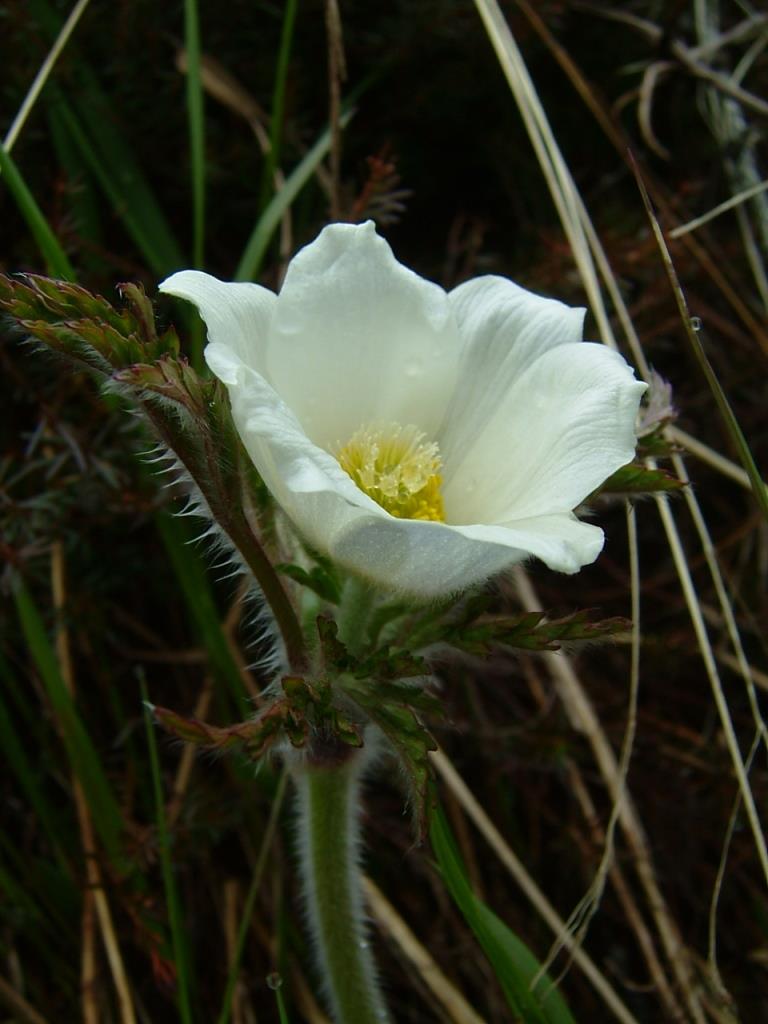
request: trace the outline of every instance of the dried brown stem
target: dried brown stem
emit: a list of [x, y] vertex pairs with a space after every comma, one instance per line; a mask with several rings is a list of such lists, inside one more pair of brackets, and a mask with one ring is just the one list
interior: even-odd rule
[[[126, 973], [104, 887], [96, 851], [95, 836], [89, 806], [78, 779], [73, 776], [72, 786], [82, 845], [86, 878], [86, 891], [95, 911], [117, 994], [121, 1024], [137, 1024]], [[51, 574], [54, 610], [58, 619], [55, 644], [59, 669], [70, 696], [74, 696], [75, 686], [69, 634], [63, 619], [66, 606], [66, 571], [63, 544], [55, 540], [51, 552]], [[82, 930], [84, 945], [81, 956], [81, 977], [83, 984], [81, 999], [84, 1021], [95, 1024], [99, 1018], [93, 982], [95, 953], [92, 943], [93, 929], [85, 918], [88, 899], [84, 903]]]
[[329, 115], [331, 130], [330, 166], [331, 174], [330, 215], [333, 222], [341, 219], [341, 151], [342, 137], [341, 114], [341, 82], [346, 76], [341, 17], [337, 0], [326, 0], [325, 15], [328, 51], [329, 107]]

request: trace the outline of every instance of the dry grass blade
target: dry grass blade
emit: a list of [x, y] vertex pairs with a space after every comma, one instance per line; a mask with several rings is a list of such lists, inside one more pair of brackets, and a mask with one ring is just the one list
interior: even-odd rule
[[[637, 726], [637, 708], [640, 678], [640, 578], [637, 530], [634, 506], [626, 500], [626, 511], [631, 583], [631, 607], [632, 635], [630, 680], [626, 729], [620, 752], [617, 777], [618, 793], [613, 802], [609, 819], [605, 832], [603, 853], [589, 889], [569, 917], [566, 925], [578, 944], [585, 938], [591, 921], [599, 907], [614, 857], [616, 828], [621, 810]], [[546, 973], [562, 948], [562, 939], [557, 939], [540, 971], [540, 976]]]
[[[526, 0], [516, 0], [526, 17], [555, 58], [623, 161], [629, 163], [631, 145], [620, 124], [607, 112], [604, 100], [597, 96], [567, 52], [558, 43], [546, 24]], [[768, 353], [768, 332], [715, 261], [698, 241], [687, 233], [682, 236], [686, 247], [764, 351]], [[622, 295], [583, 204], [579, 206], [584, 223], [584, 228], [604, 283], [624, 330], [634, 358], [644, 378], [648, 379], [648, 368], [641, 347], [629, 320]], [[604, 8], [597, 8], [590, 4], [573, 2], [575, 7], [638, 27], [656, 44], [663, 38], [663, 31], [651, 22], [645, 22], [626, 13]], [[689, 446], [686, 434], [678, 431], [677, 440], [726, 475], [731, 475], [734, 467], [715, 452], [693, 439]], [[669, 222], [673, 220], [672, 208], [662, 188], [646, 174], [646, 183], [653, 200]], [[755, 19], [746, 19], [749, 24], [742, 27], [747, 34], [764, 25], [765, 18], [760, 16]], [[603, 342], [614, 345], [612, 335], [602, 334]], [[723, 146], [734, 144], [734, 139], [725, 139]], [[727, 33], [719, 39], [726, 42]]]
[[[678, 927], [671, 915], [658, 883], [648, 840], [628, 789], [622, 789], [616, 758], [587, 694], [567, 656], [559, 652], [544, 655], [573, 728], [584, 735], [589, 742], [614, 806], [618, 808], [619, 821], [633, 857], [634, 866], [643, 889], [671, 968], [685, 999], [692, 1018], [700, 1024], [704, 1024], [705, 1019], [699, 995], [694, 985], [690, 955], [682, 941]], [[521, 604], [527, 611], [539, 608], [541, 604], [525, 571], [519, 568], [515, 572], [514, 580]]]
[[[746, 687], [749, 703], [756, 729], [768, 748], [768, 729], [759, 707], [758, 697], [755, 688], [756, 679], [747, 659], [731, 603], [728, 596], [714, 546], [695, 493], [689, 486], [684, 492], [684, 496], [701, 541], [702, 550], [706, 560], [719, 602], [721, 612], [729, 638], [735, 652], [732, 664], [741, 675]], [[673, 459], [673, 465], [679, 478], [687, 483], [690, 483], [684, 461], [676, 455]]]
[[[73, 777], [73, 792], [80, 829], [87, 885], [94, 907], [117, 995], [120, 1017], [123, 1024], [137, 1024], [126, 971], [104, 886], [96, 850], [95, 836], [88, 802], [78, 779]], [[75, 690], [74, 676], [68, 632], [63, 622], [66, 606], [66, 588], [64, 550], [60, 541], [53, 544], [51, 555], [51, 572], [54, 610], [59, 620], [56, 636], [56, 652], [62, 677], [71, 696]], [[84, 918], [82, 933], [89, 944], [83, 949], [81, 978], [85, 981], [92, 977], [94, 952], [90, 944], [91, 930]], [[85, 1021], [99, 1019], [94, 990], [92, 984], [84, 984], [82, 996]]]
[[330, 170], [331, 194], [330, 220], [339, 220], [341, 216], [341, 149], [342, 135], [341, 112], [341, 84], [346, 76], [346, 67], [343, 44], [341, 16], [339, 10], [337, 0], [325, 0], [325, 15], [328, 55], [329, 107], [329, 118], [331, 129]]
[[503, 71], [516, 101], [572, 251], [592, 311], [597, 321], [600, 337], [609, 345], [617, 347], [602, 296], [590, 245], [585, 229], [586, 213], [570, 172], [563, 158], [518, 48], [495, 0], [474, 0]]
[[421, 979], [439, 1002], [446, 1016], [442, 1019], [460, 1024], [485, 1024], [484, 1019], [474, 1012], [461, 994], [443, 973], [426, 948], [422, 945], [402, 918], [371, 879], [365, 876], [363, 880], [365, 896], [371, 913], [380, 927], [396, 943], [400, 950], [418, 972]]
[[[169, 829], [173, 830], [183, 806], [184, 799], [188, 788], [194, 763], [197, 758], [198, 752], [194, 745], [188, 744], [183, 747], [166, 811], [167, 820]], [[193, 712], [193, 719], [205, 721], [213, 698], [214, 691], [213, 679], [207, 675]]]
[[694, 325], [660, 225], [654, 211], [642, 177], [636, 167], [637, 181], [675, 298], [683, 327], [697, 361], [702, 370], [714, 397], [727, 431], [734, 443], [751, 482], [753, 492], [767, 523], [768, 521], [768, 490], [762, 480], [749, 447], [719, 380], [710, 363], [699, 337], [699, 331]]
[[731, 77], [721, 74], [699, 61], [691, 50], [679, 41], [673, 41], [671, 47], [672, 51], [682, 64], [695, 75], [713, 86], [727, 96], [738, 101], [744, 106], [764, 117], [768, 115], [768, 102], [739, 86]]
[[752, 486], [749, 476], [742, 467], [705, 444], [687, 432], [674, 425], [666, 427], [666, 437], [674, 444], [678, 444], [708, 465], [746, 489], [751, 490]]
[[[657, 951], [655, 941], [644, 920], [623, 870], [615, 860], [609, 867], [611, 882], [629, 923], [637, 939], [639, 947], [648, 967], [650, 978], [671, 1020], [684, 1020], [684, 1012], [666, 975]], [[584, 818], [589, 823], [595, 848], [602, 849], [606, 844], [606, 834], [599, 821], [599, 815], [582, 774], [577, 765], [572, 759], [568, 759], [566, 766], [573, 793], [581, 806]]]
[[434, 767], [520, 888], [527, 899], [573, 957], [574, 962], [599, 994], [608, 1010], [623, 1024], [640, 1024], [594, 962], [573, 940], [564, 921], [506, 842], [445, 754], [438, 750], [430, 755]]
[[6, 152], [10, 153], [18, 138], [56, 63], [91, 0], [78, 0], [63, 25], [51, 49], [39, 69], [26, 96], [9, 129], [3, 142]]
[[740, 192], [714, 207], [706, 213], [672, 229], [667, 233], [671, 239], [677, 239], [695, 230], [730, 210], [739, 206], [748, 200], [768, 190], [768, 179]]
[[[201, 85], [207, 94], [245, 120], [252, 130], [262, 155], [266, 156], [271, 152], [272, 144], [266, 127], [268, 116], [256, 99], [220, 62], [203, 53], [200, 62]], [[286, 262], [293, 248], [291, 206], [285, 209], [281, 222], [280, 245], [281, 261]], [[188, 68], [188, 57], [183, 47], [176, 52], [176, 69], [185, 74]], [[285, 186], [285, 176], [280, 166], [275, 166], [273, 176], [275, 191], [279, 192]]]
[[[556, 143], [517, 46], [495, 0], [475, 0], [525, 122], [568, 238], [574, 248], [574, 257], [605, 342], [616, 345], [596, 279], [590, 246], [597, 257], [612, 296], [619, 300], [623, 324], [629, 327], [628, 336], [641, 368], [647, 366], [629, 318], [620, 300], [620, 292], [602, 248]], [[683, 993], [692, 1019], [703, 1024], [704, 1012], [693, 982], [693, 969], [676, 925], [672, 919], [657, 883], [647, 840], [632, 802], [628, 796], [621, 806], [620, 821], [635, 859], [635, 865], [658, 929], [672, 971]], [[568, 660], [559, 655], [551, 664], [559, 691], [575, 727], [587, 735], [614, 803], [620, 798], [616, 759], [591, 705]], [[520, 571], [515, 579], [525, 608], [539, 607], [526, 576]]]
[[36, 1011], [6, 979], [0, 976], [0, 1001], [15, 1015], [12, 1019], [21, 1024], [48, 1024], [47, 1020]]
[[740, 749], [735, 729], [718, 671], [685, 553], [672, 517], [668, 501], [662, 496], [657, 496], [656, 500], [665, 530], [694, 628], [734, 769], [755, 843], [763, 873], [768, 884], [768, 848]]
[[[736, 796], [726, 832], [710, 905], [708, 933], [708, 951], [707, 964], [713, 988], [722, 1001], [725, 1012], [729, 1014], [729, 1024], [738, 1024], [734, 1002], [724, 983], [718, 966], [717, 949], [717, 917], [719, 902], [726, 871], [731, 842], [735, 833], [742, 802], [739, 792]], [[748, 773], [759, 749], [762, 739], [758, 731], [755, 737], [746, 761], [746, 766]]]

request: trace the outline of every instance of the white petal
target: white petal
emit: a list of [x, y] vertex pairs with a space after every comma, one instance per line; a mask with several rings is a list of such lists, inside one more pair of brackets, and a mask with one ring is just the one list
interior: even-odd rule
[[158, 290], [193, 302], [207, 326], [209, 342], [219, 347], [230, 349], [246, 364], [263, 373], [268, 330], [276, 300], [275, 294], [257, 284], [240, 282], [228, 283], [199, 271], [187, 270], [175, 273], [160, 284]]
[[458, 526], [393, 518], [356, 487], [334, 458], [308, 440], [295, 416], [262, 377], [230, 356], [229, 368], [233, 371], [229, 388], [234, 419], [247, 450], [275, 498], [305, 540], [340, 564], [386, 589], [425, 598], [439, 597], [479, 583], [496, 573], [534, 554], [559, 571], [572, 572], [595, 559], [602, 546], [602, 531], [569, 515], [539, 517], [503, 526]]
[[[272, 494], [306, 538], [323, 550], [327, 548], [324, 535], [326, 527], [314, 508], [315, 495], [331, 492], [337, 496], [343, 507], [355, 505], [378, 514], [384, 511], [352, 482], [334, 457], [312, 443], [306, 436], [296, 417], [268, 383], [255, 371], [241, 363], [236, 369], [234, 382], [227, 381], [234, 421], [248, 453]], [[215, 359], [211, 369], [217, 370]]]
[[444, 461], [450, 465], [468, 438], [477, 437], [506, 393], [532, 362], [548, 350], [557, 346], [581, 341], [585, 310], [568, 306], [556, 300], [539, 296], [502, 277], [484, 276], [464, 283], [449, 293], [449, 301], [457, 321], [463, 347], [459, 366], [458, 385], [439, 436]]
[[502, 523], [567, 512], [573, 509], [614, 471], [631, 460], [635, 450], [635, 420], [640, 398], [647, 386], [635, 380], [630, 368], [618, 354], [596, 343], [560, 344], [532, 362], [498, 404], [479, 436], [467, 438], [461, 461], [450, 466], [444, 489], [446, 517], [452, 523]]
[[455, 381], [460, 338], [444, 291], [399, 264], [370, 221], [363, 225], [330, 225], [291, 261], [278, 300], [270, 331], [266, 376], [298, 417], [309, 437], [326, 450], [345, 443], [358, 427], [375, 422], [412, 423], [431, 437], [441, 420]]
[[549, 567], [565, 573], [573, 573], [595, 560], [603, 545], [603, 533], [599, 528], [580, 522], [571, 515], [532, 518], [513, 524], [511, 528], [479, 526], [457, 527], [436, 523], [388, 518], [384, 520], [361, 516], [346, 524], [333, 538], [331, 554], [337, 561], [381, 586], [423, 598], [439, 597], [466, 589], [532, 556], [542, 559]]

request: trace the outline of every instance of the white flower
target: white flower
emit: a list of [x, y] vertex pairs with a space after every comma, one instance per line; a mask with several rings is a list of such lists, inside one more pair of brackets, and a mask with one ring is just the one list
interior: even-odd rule
[[382, 587], [430, 598], [463, 589], [533, 555], [555, 570], [572, 573], [595, 560], [603, 546], [603, 531], [576, 518], [572, 510], [613, 472], [632, 459], [635, 447], [634, 422], [644, 387], [617, 353], [581, 340], [584, 311], [532, 294], [504, 278], [489, 276], [468, 281], [448, 293], [400, 265], [371, 222], [361, 225], [332, 224], [291, 261], [279, 296], [253, 283], [225, 283], [198, 271], [180, 271], [165, 281], [160, 290], [195, 302], [208, 327], [207, 363], [229, 389], [234, 419], [246, 449], [277, 502], [309, 545]]

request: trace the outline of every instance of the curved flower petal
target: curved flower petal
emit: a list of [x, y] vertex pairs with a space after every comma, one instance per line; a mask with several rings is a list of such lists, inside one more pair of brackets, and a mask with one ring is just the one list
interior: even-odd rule
[[308, 440], [297, 420], [268, 383], [249, 367], [239, 364], [230, 387], [233, 415], [246, 449], [276, 500], [308, 543], [328, 553], [337, 563], [388, 589], [427, 598], [463, 589], [531, 556], [539, 557], [554, 569], [569, 573], [594, 560], [602, 547], [602, 531], [569, 515], [539, 517], [502, 526], [455, 526], [392, 517], [353, 484], [334, 458]]
[[257, 284], [244, 282], [223, 282], [212, 276], [196, 270], [176, 272], [160, 284], [159, 291], [191, 301], [196, 306], [207, 327], [209, 342], [232, 350], [246, 364], [263, 373], [268, 331], [276, 300], [275, 294]]
[[447, 465], [444, 492], [447, 519], [454, 523], [510, 523], [531, 517], [569, 512], [613, 472], [632, 459], [636, 445], [634, 426], [639, 400], [647, 385], [637, 381], [623, 358], [602, 345], [583, 342], [556, 346], [535, 360], [500, 399], [479, 436], [465, 436], [461, 460]]
[[291, 261], [277, 303], [270, 331], [266, 369], [267, 378], [297, 416], [309, 437], [327, 451], [345, 443], [358, 428], [373, 421], [414, 425], [431, 437], [441, 420], [455, 381], [460, 341], [445, 291], [397, 263], [387, 243], [376, 234], [372, 221], [362, 225], [331, 224]]
[[458, 383], [439, 434], [440, 446], [445, 462], [452, 463], [464, 438], [475, 437], [481, 432], [501, 398], [529, 365], [546, 351], [559, 345], [581, 342], [585, 309], [568, 307], [559, 301], [534, 294], [505, 278], [489, 275], [465, 282], [450, 292], [448, 298], [457, 322], [463, 345], [459, 366]]
[[456, 527], [438, 523], [389, 518], [385, 520], [360, 515], [338, 531], [331, 544], [331, 555], [338, 562], [380, 585], [423, 598], [433, 598], [473, 586], [506, 569], [533, 556], [540, 558], [551, 568], [566, 573], [574, 573], [597, 558], [603, 546], [603, 534], [600, 529], [568, 515], [531, 518], [514, 523], [508, 528], [501, 526], [480, 526]]
[[[273, 496], [307, 539], [320, 548], [325, 550], [327, 525], [314, 507], [313, 496], [330, 492], [336, 495], [343, 507], [355, 506], [376, 514], [386, 515], [381, 507], [357, 487], [335, 458], [311, 442], [293, 413], [260, 374], [227, 355], [225, 365], [233, 418], [246, 449]], [[220, 350], [214, 356], [212, 367], [218, 374]]]
[[230, 389], [233, 413], [245, 446], [279, 504], [308, 542], [330, 554], [339, 564], [387, 588], [423, 597], [434, 597], [478, 583], [517, 562], [534, 555], [558, 571], [573, 572], [596, 558], [603, 544], [603, 531], [568, 514], [536, 517], [500, 526], [458, 526], [393, 518], [357, 488], [333, 457], [308, 441], [295, 417], [266, 382], [248, 368], [241, 367], [236, 385]]
[[[635, 447], [634, 421], [644, 388], [621, 357], [599, 345], [581, 343], [582, 312], [534, 295], [499, 277], [465, 283], [449, 295], [401, 266], [371, 225], [331, 225], [292, 261], [280, 297], [254, 284], [226, 284], [193, 270], [171, 276], [161, 290], [195, 301], [209, 328], [206, 360], [229, 389], [234, 419], [246, 449], [278, 504], [307, 541], [343, 566], [391, 590], [429, 598], [464, 589], [533, 555], [558, 571], [573, 572], [594, 560], [603, 546], [602, 530], [577, 520], [571, 510], [618, 467], [631, 460]], [[376, 421], [418, 428], [442, 446], [446, 523], [393, 517], [357, 486], [330, 452]]]

